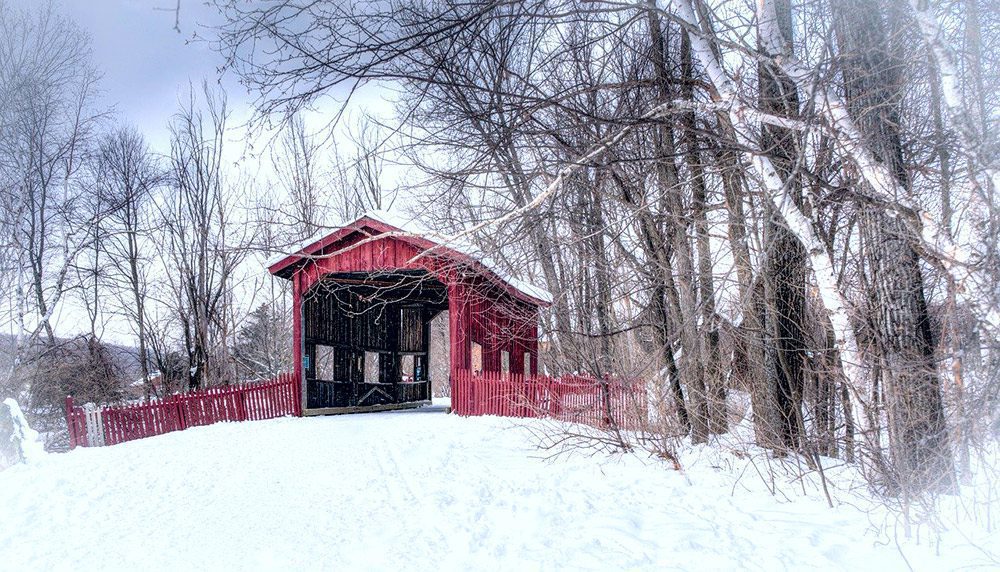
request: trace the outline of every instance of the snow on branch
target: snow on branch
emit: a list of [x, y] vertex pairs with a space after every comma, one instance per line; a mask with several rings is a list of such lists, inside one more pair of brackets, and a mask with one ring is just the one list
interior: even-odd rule
[[[1000, 171], [996, 163], [996, 155], [988, 150], [982, 135], [974, 125], [972, 117], [964, 101], [959, 83], [959, 74], [953, 51], [946, 42], [943, 32], [927, 0], [910, 0], [910, 4], [922, 35], [931, 50], [937, 64], [944, 103], [954, 127], [958, 133], [965, 151], [981, 169], [995, 189], [1000, 189]], [[982, 192], [981, 188], [977, 183], [976, 189], [982, 199], [991, 210], [995, 206]]]
[[[759, 176], [770, 199], [791, 231], [803, 245], [809, 258], [819, 289], [820, 296], [834, 330], [836, 347], [840, 354], [844, 375], [855, 399], [852, 400], [853, 416], [862, 426], [861, 435], [868, 434], [863, 406], [866, 402], [866, 373], [863, 368], [855, 332], [850, 320], [849, 305], [838, 285], [836, 269], [830, 256], [810, 221], [795, 203], [781, 177], [769, 158], [764, 154], [747, 150], [744, 154]], [[694, 54], [723, 101], [727, 102], [729, 113], [738, 141], [744, 149], [756, 149], [760, 146], [751, 136], [761, 116], [741, 101], [731, 79], [725, 73], [708, 39], [702, 33], [690, 0], [670, 0], [675, 12], [670, 15], [688, 29]], [[760, 4], [765, 8], [769, 3], [765, 0]]]

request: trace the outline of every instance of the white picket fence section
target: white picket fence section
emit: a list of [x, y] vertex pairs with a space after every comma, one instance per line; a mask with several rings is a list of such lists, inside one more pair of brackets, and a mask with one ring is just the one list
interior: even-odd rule
[[92, 446], [105, 446], [105, 441], [101, 409], [93, 403], [84, 404], [86, 430], [88, 442]]

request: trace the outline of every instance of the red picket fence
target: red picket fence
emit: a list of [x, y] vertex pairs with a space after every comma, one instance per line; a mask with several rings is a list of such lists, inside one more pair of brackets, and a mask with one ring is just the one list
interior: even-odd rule
[[66, 415], [70, 438], [70, 447], [110, 445], [223, 421], [259, 420], [289, 415], [301, 416], [300, 387], [292, 374], [286, 373], [264, 382], [213, 387], [170, 396], [166, 398], [142, 403], [107, 406], [91, 409], [75, 405], [71, 396], [66, 398]]
[[492, 415], [515, 417], [546, 417], [568, 422], [584, 423], [596, 427], [609, 427], [612, 419], [621, 428], [637, 430], [647, 418], [647, 399], [645, 386], [641, 381], [571, 375], [554, 378], [546, 376], [526, 377], [518, 374], [486, 373], [473, 373], [467, 370], [455, 371], [451, 400], [453, 412], [463, 416]]

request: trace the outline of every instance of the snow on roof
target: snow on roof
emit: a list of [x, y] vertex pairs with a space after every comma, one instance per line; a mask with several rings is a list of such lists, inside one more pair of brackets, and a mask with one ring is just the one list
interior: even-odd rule
[[426, 228], [414, 219], [382, 210], [371, 210], [354, 219], [345, 221], [326, 228], [312, 236], [288, 247], [285, 251], [269, 258], [265, 264], [269, 268], [287, 258], [316, 244], [338, 229], [347, 227], [365, 218], [371, 219], [405, 232], [431, 241], [444, 247], [474, 259], [499, 278], [518, 291], [530, 297], [549, 304], [553, 302], [553, 296], [546, 290], [501, 271], [496, 263], [480, 249], [470, 242]]

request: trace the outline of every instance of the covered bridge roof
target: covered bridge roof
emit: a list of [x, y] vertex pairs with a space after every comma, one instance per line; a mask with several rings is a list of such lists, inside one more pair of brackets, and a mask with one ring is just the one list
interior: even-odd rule
[[335, 244], [356, 233], [366, 233], [375, 236], [382, 234], [407, 243], [421, 250], [435, 248], [435, 256], [450, 258], [470, 266], [492, 281], [501, 285], [517, 297], [537, 305], [550, 305], [553, 297], [546, 290], [502, 273], [490, 259], [484, 256], [472, 245], [447, 240], [444, 236], [422, 228], [414, 221], [396, 216], [384, 211], [369, 211], [360, 217], [333, 230], [325, 230], [322, 234], [310, 238], [289, 249], [290, 254], [280, 254], [267, 262], [269, 273], [288, 280], [302, 266], [314, 257], [332, 254], [336, 251]]

